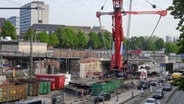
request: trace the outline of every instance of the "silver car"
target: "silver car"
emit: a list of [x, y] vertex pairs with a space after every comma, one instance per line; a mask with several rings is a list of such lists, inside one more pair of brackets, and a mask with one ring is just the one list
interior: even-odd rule
[[159, 101], [153, 98], [148, 98], [145, 103], [146, 104], [160, 104]]

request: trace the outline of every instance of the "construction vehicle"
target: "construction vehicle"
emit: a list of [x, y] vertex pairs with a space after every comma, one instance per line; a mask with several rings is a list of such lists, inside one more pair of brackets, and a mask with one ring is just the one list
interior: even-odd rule
[[113, 72], [124, 72], [123, 67], [123, 59], [122, 52], [123, 48], [124, 36], [122, 25], [122, 14], [135, 14], [133, 15], [142, 14], [157, 14], [161, 16], [165, 16], [167, 15], [167, 11], [166, 10], [158, 11], [122, 11], [123, 0], [112, 0], [113, 6], [114, 11], [112, 12], [96, 12], [96, 15], [99, 19], [100, 25], [101, 27], [101, 23], [100, 16], [103, 15], [112, 15], [112, 30], [113, 44], [112, 49], [111, 62], [110, 71]]

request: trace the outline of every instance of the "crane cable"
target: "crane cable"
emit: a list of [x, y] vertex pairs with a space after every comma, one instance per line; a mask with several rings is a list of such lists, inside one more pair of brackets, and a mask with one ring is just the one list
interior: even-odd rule
[[[162, 16], [160, 16], [153, 30], [151, 34], [147, 40], [147, 41], [151, 39], [154, 33], [157, 28], [159, 23], [160, 23], [161, 17]], [[135, 55], [132, 59], [133, 61], [136, 57], [137, 56], [139, 55]], [[142, 49], [145, 48], [145, 44], [144, 43]]]
[[106, 5], [107, 1], [107, 0], [103, 3], [105, 4], [101, 6], [101, 10], [103, 10], [105, 5]]
[[158, 8], [162, 10], [162, 8], [158, 7], [158, 6], [152, 3], [147, 0], [144, 0], [151, 5], [154, 9]]
[[[105, 46], [105, 50], [107, 50], [106, 42], [105, 42], [104, 38], [104, 34], [102, 34], [102, 38], [104, 46]], [[101, 10], [103, 10], [105, 5], [106, 5], [107, 1], [108, 0], [106, 0], [102, 6], [101, 5]], [[100, 26], [101, 28], [101, 21], [99, 17]]]
[[[151, 39], [155, 31], [156, 30], [161, 19], [161, 14], [160, 16], [151, 34], [147, 40], [147, 41]], [[155, 10], [158, 6], [156, 6], [156, 5], [152, 3], [147, 0], [144, 0], [151, 5]], [[139, 56], [137, 55], [136, 55], [131, 59], [134, 60], [136, 56]], [[145, 44], [144, 43], [142, 49], [146, 48], [145, 47]], [[160, 6], [159, 9], [161, 9]]]

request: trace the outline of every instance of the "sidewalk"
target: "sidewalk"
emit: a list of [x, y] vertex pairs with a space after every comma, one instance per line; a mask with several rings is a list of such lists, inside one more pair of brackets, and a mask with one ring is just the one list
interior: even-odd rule
[[[134, 96], [140, 94], [140, 91], [139, 90], [129, 90], [125, 92], [118, 95], [119, 97], [118, 98], [118, 102], [117, 100], [117, 96], [116, 96], [110, 99], [112, 100], [105, 102], [105, 104], [118, 104], [132, 97], [132, 91], [133, 91]], [[102, 102], [101, 104], [103, 104]]]

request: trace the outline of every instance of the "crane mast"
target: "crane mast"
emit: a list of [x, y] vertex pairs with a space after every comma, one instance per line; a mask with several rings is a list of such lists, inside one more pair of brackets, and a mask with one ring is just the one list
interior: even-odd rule
[[113, 70], [117, 71], [121, 71], [122, 67], [122, 57], [123, 59], [122, 53], [123, 37], [122, 22], [122, 12], [121, 14], [123, 0], [113, 0], [113, 4], [114, 12], [112, 18], [112, 28], [113, 42], [113, 46], [111, 60], [111, 68], [110, 66], [111, 71]]
[[166, 10], [156, 11], [122, 11], [123, 0], [112, 0], [113, 6], [114, 11], [112, 12], [96, 12], [96, 15], [99, 19], [100, 25], [101, 27], [101, 23], [100, 16], [103, 15], [112, 15], [112, 33], [113, 43], [112, 50], [111, 63], [110, 70], [112, 71], [121, 72], [123, 67], [123, 61], [122, 50], [123, 46], [124, 36], [122, 25], [122, 14], [132, 14], [136, 15], [141, 14], [157, 14], [161, 16], [165, 16], [167, 15], [167, 11]]

